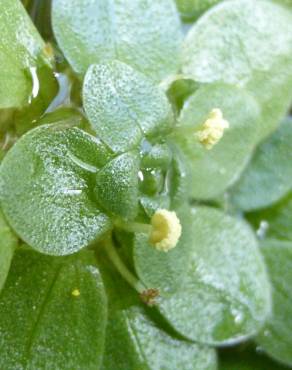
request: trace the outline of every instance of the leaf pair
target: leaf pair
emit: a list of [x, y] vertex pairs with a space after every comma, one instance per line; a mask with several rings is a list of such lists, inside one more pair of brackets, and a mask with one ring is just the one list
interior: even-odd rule
[[[140, 166], [139, 149], [141, 141], [158, 135], [169, 130], [172, 115], [170, 106], [164, 94], [150, 80], [119, 61], [91, 67], [86, 76], [83, 92], [85, 109], [92, 125], [104, 142], [68, 124], [69, 118], [65, 123], [41, 126], [22, 137], [5, 158], [1, 167], [1, 201], [4, 212], [11, 225], [26, 243], [41, 251], [55, 255], [62, 255], [72, 253], [87, 245], [106, 232], [111, 227], [110, 216], [117, 216], [127, 219], [135, 218], [138, 211], [138, 174]], [[155, 165], [155, 157], [149, 161]], [[113, 83], [108, 83], [108, 76]], [[125, 125], [120, 126], [122, 120]]]

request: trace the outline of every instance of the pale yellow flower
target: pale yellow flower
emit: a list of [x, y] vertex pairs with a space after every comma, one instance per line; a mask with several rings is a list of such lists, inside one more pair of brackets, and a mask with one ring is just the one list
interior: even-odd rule
[[150, 242], [157, 250], [167, 252], [176, 246], [181, 235], [182, 228], [181, 227], [180, 221], [174, 211], [169, 211], [165, 209], [158, 209], [155, 213], [151, 219], [152, 231], [150, 235]]
[[206, 121], [204, 122], [202, 130], [199, 131], [195, 134], [201, 144], [204, 145], [207, 149], [211, 149], [214, 145], [218, 143], [222, 137], [225, 129], [229, 127], [229, 122], [223, 118], [223, 115], [220, 109], [214, 108], [210, 113]]
[[75, 289], [71, 292], [72, 296], [76, 297], [80, 296], [80, 292], [79, 289]]

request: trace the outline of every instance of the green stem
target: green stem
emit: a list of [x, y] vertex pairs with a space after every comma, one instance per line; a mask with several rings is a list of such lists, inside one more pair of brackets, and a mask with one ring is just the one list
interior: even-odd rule
[[106, 253], [107, 251], [108, 256], [114, 265], [121, 275], [138, 293], [142, 293], [146, 289], [140, 281], [130, 272], [121, 259], [114, 246], [110, 240], [106, 243], [105, 247]]

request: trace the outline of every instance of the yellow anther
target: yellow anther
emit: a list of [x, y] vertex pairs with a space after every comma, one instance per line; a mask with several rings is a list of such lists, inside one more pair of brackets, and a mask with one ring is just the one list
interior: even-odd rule
[[157, 250], [167, 252], [176, 246], [181, 235], [182, 228], [181, 227], [180, 221], [174, 211], [170, 211], [163, 209], [158, 209], [155, 213], [151, 219], [152, 231], [150, 235], [150, 242]]
[[76, 297], [80, 296], [80, 290], [79, 289], [75, 289], [71, 292], [72, 296]]
[[206, 121], [204, 122], [202, 130], [199, 131], [195, 134], [201, 144], [205, 146], [207, 149], [211, 149], [215, 144], [217, 144], [222, 137], [225, 129], [229, 127], [229, 122], [223, 118], [223, 115], [220, 109], [214, 108], [210, 113]]

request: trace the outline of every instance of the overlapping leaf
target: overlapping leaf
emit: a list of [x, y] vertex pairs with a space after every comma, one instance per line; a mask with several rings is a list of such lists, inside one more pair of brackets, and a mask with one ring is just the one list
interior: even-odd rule
[[254, 334], [260, 329], [270, 311], [270, 288], [263, 260], [257, 247], [256, 241], [250, 229], [244, 223], [237, 221], [217, 210], [205, 207], [194, 208], [190, 216], [192, 221], [191, 230], [192, 240], [189, 269], [179, 290], [168, 298], [160, 298], [159, 309], [173, 327], [186, 337], [201, 342], [212, 344], [234, 343]]
[[155, 2], [148, 0], [129, 0], [125, 1], [117, 0], [96, 0], [92, 1], [84, 0], [54, 0], [52, 11], [54, 33], [63, 52], [75, 71], [83, 75], [91, 64], [117, 59], [128, 64], [152, 78], [159, 81], [171, 74], [176, 72], [179, 66], [179, 54], [181, 34], [178, 16], [173, 0], [162, 0]]
[[276, 127], [288, 109], [292, 99], [292, 32], [291, 27], [292, 15], [289, 10], [270, 1], [258, 0], [234, 0], [223, 2], [206, 13], [193, 27], [187, 36], [184, 43], [183, 58], [183, 72], [192, 75], [197, 82], [208, 83], [216, 81], [221, 81], [245, 87], [252, 92], [261, 104], [263, 109], [262, 126], [259, 132], [259, 138], [265, 137]]
[[273, 310], [271, 315], [262, 331], [257, 338], [257, 342], [264, 351], [273, 358], [284, 364], [292, 366], [292, 354], [291, 350], [292, 336], [292, 293], [291, 289], [292, 279], [292, 242], [288, 243], [279, 242], [276, 240], [268, 240], [263, 243], [262, 249], [268, 268], [269, 275], [273, 288]]
[[92, 191], [95, 184], [96, 171], [108, 162], [110, 156], [107, 150], [101, 142], [77, 128], [68, 127], [64, 125], [45, 125], [31, 131], [22, 137], [6, 156], [2, 162], [0, 175], [1, 185], [1, 203], [3, 211], [10, 224], [19, 236], [31, 246], [37, 250], [47, 254], [60, 255], [70, 254], [86, 246], [109, 228], [109, 218], [99, 208]]
[[291, 149], [292, 135], [292, 119], [286, 119], [272, 136], [258, 147], [249, 165], [231, 191], [232, 200], [241, 210], [248, 211], [266, 207], [277, 201], [289, 192], [292, 188], [292, 153]]
[[166, 297], [175, 292], [181, 285], [188, 270], [190, 255], [192, 251], [192, 239], [193, 235], [191, 231], [191, 227], [189, 217], [189, 210], [188, 206], [185, 206], [180, 209], [176, 210], [177, 216], [179, 217], [182, 227], [182, 235], [176, 247], [167, 253], [164, 253], [156, 250], [149, 242], [149, 235], [136, 234], [134, 241], [133, 255], [136, 271], [139, 277], [146, 287], [158, 289], [161, 295]]
[[190, 21], [194, 20], [211, 7], [223, 0], [176, 0], [177, 6], [183, 19], [186, 21]]
[[49, 257], [24, 249], [17, 252], [14, 258], [9, 276], [5, 286], [0, 296], [0, 368], [5, 369], [32, 369], [55, 368], [67, 370], [74, 368], [98, 369], [101, 363], [104, 345], [105, 331], [107, 316], [107, 303], [102, 282], [92, 254], [87, 252], [70, 257]]
[[[190, 167], [191, 185], [191, 193], [194, 198], [205, 199], [214, 197], [221, 193], [236, 180], [243, 169], [250, 156], [257, 137], [258, 127], [259, 110], [256, 102], [250, 95], [237, 88], [222, 84], [211, 84], [208, 86], [203, 86], [197, 90], [193, 96], [188, 100], [183, 109], [179, 120], [179, 124], [174, 135], [174, 140], [178, 143], [185, 155]], [[214, 146], [211, 150], [208, 150], [199, 143], [195, 133], [207, 119], [210, 111], [215, 108], [219, 108], [223, 112], [224, 118], [230, 123], [230, 128], [225, 130], [224, 135], [220, 142]]]
[[0, 85], [0, 108], [20, 107], [28, 103], [29, 97], [33, 98], [38, 92], [37, 69], [45, 66], [49, 67], [50, 63], [49, 58], [45, 52], [45, 45], [24, 9], [23, 6], [19, 0], [2, 0], [0, 6], [0, 32], [1, 36], [0, 43], [0, 66], [1, 70]]
[[150, 311], [145, 309], [137, 298], [137, 293], [126, 284], [112, 267], [98, 256], [98, 260], [102, 262], [101, 269], [107, 292], [109, 299], [109, 314], [106, 338], [106, 342], [102, 368], [104, 370], [121, 370], [130, 369], [153, 370], [175, 370], [179, 369], [190, 370], [216, 370], [216, 354], [213, 349], [188, 342], [178, 339], [167, 333], [149, 316]]
[[93, 128], [101, 139], [105, 142], [116, 152], [122, 152], [136, 147], [144, 136], [153, 136], [159, 133], [164, 133], [170, 130], [172, 121], [172, 114], [171, 107], [164, 93], [149, 79], [144, 75], [123, 63], [115, 61], [110, 63], [95, 65], [91, 66], [86, 75], [83, 88], [83, 96], [84, 108]]

